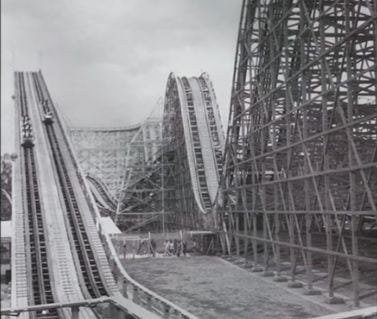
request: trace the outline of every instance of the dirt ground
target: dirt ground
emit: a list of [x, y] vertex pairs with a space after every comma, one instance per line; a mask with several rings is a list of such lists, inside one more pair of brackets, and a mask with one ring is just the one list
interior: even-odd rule
[[292, 294], [274, 284], [268, 282], [249, 273], [241, 268], [235, 267], [216, 257], [202, 256], [175, 258], [177, 257], [129, 259], [125, 261], [125, 267], [131, 276], [142, 284], [154, 291], [201, 318], [216, 319], [222, 319], [237, 318], [242, 319], [309, 318], [327, 314], [329, 311], [307, 300]]

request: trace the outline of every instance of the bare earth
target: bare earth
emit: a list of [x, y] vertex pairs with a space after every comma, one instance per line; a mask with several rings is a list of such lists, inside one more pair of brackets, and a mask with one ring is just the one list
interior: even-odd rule
[[125, 267], [131, 276], [140, 283], [201, 318], [216, 319], [222, 319], [237, 318], [242, 319], [309, 318], [327, 314], [329, 311], [309, 301], [292, 294], [272, 283], [267, 282], [257, 276], [253, 275], [242, 269], [231, 265], [216, 257], [202, 256], [189, 257], [144, 258], [125, 261]]

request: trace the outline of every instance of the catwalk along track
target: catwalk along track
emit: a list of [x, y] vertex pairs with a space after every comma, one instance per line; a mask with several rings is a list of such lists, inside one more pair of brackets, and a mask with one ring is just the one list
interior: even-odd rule
[[[23, 205], [15, 205], [15, 222], [20, 231], [15, 232], [14, 292], [12, 298], [12, 306], [38, 305], [51, 303], [109, 296], [119, 293], [109, 267], [105, 253], [94, 223], [95, 215], [93, 208], [92, 199], [73, 154], [58, 114], [40, 72], [15, 72], [16, 81], [17, 133], [17, 143], [21, 156], [15, 171], [15, 189], [19, 188]], [[36, 318], [65, 318], [70, 316], [69, 310], [55, 310], [35, 312]], [[84, 310], [83, 317], [97, 317], [97, 313], [90, 310]], [[27, 283], [18, 289], [24, 277]], [[26, 246], [23, 250], [20, 246], [22, 240]]]
[[[32, 304], [37, 304], [54, 303], [54, 297], [51, 284], [51, 277], [48, 258], [49, 250], [46, 235], [46, 225], [42, 210], [37, 168], [36, 166], [33, 129], [29, 115], [28, 104], [26, 96], [24, 74], [20, 73], [17, 77], [17, 83], [19, 95], [19, 104], [21, 119], [21, 154], [22, 168], [24, 173], [22, 186], [24, 195], [25, 221], [25, 232], [27, 236], [25, 238], [26, 246], [29, 253], [28, 257], [29, 273], [27, 280], [30, 286], [30, 290], [28, 296]], [[59, 318], [60, 316], [56, 310], [51, 310], [47, 316], [41, 312], [36, 312], [36, 318], [43, 316], [43, 318]]]
[[86, 231], [85, 226], [74, 189], [69, 174], [65, 158], [63, 156], [61, 144], [58, 139], [57, 135], [59, 128], [54, 118], [58, 118], [57, 117], [47, 91], [43, 90], [41, 79], [37, 72], [32, 74], [36, 94], [41, 106], [42, 116], [45, 130], [53, 159], [54, 164], [58, 179], [59, 184], [64, 201], [64, 207], [66, 212], [66, 216], [69, 222], [70, 236], [73, 239], [75, 251], [79, 262], [81, 272], [85, 286], [81, 288], [86, 290], [87, 295], [93, 298], [106, 295], [108, 294], [103, 278], [101, 276], [90, 240]]

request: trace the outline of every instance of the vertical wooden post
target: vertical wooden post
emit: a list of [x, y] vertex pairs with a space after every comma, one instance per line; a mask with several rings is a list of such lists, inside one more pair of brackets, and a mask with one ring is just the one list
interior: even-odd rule
[[72, 319], [79, 319], [79, 307], [77, 306], [73, 306], [72, 308], [71, 306]]

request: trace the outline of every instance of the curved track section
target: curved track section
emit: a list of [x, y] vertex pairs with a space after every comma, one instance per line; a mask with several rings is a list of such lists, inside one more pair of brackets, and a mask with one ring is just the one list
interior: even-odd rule
[[87, 175], [86, 178], [89, 183], [90, 188], [98, 205], [103, 209], [104, 209], [111, 213], [115, 213], [117, 206], [116, 202], [112, 196], [109, 192], [105, 184], [100, 180], [90, 175]]
[[213, 88], [208, 76], [204, 73], [199, 77], [177, 77], [172, 73], [168, 80], [165, 99], [163, 138], [167, 142], [164, 151], [164, 156], [166, 161], [174, 164], [174, 168], [169, 172], [165, 171], [167, 188], [174, 186], [172, 191], [166, 195], [166, 200], [171, 209], [177, 211], [182, 211], [183, 213], [178, 223], [197, 227], [201, 227], [201, 218], [197, 211], [205, 215], [211, 210], [216, 199], [222, 166], [222, 154], [224, 146], [224, 136], [221, 124], [220, 115]]

